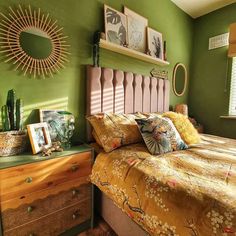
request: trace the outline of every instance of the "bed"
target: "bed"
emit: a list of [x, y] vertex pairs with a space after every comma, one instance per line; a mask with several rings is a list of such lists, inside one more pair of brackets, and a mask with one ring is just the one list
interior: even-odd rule
[[[133, 144], [119, 148], [109, 153], [99, 150], [92, 172], [91, 180], [100, 190], [100, 213], [103, 217], [120, 236], [139, 235], [182, 235], [187, 236], [236, 235], [236, 140], [207, 135], [202, 135], [202, 141], [186, 150], [173, 152], [153, 157], [147, 150], [143, 143]], [[161, 112], [168, 110], [169, 104], [169, 81], [137, 75], [107, 68], [93, 67], [88, 67], [88, 89], [87, 93], [88, 99], [87, 114], [95, 114], [100, 112], [131, 113], [139, 111], [150, 112], [156, 111]], [[91, 140], [91, 131], [88, 127], [88, 135]]]

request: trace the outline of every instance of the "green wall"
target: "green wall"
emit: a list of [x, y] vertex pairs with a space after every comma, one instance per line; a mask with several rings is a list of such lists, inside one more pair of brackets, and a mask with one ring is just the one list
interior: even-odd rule
[[[85, 109], [86, 105], [85, 94], [85, 85], [86, 81], [85, 70], [85, 64], [92, 64], [92, 39], [94, 31], [99, 30], [103, 30], [103, 3], [121, 11], [123, 4], [149, 19], [149, 25], [153, 28], [163, 33], [163, 37], [167, 42], [167, 57], [170, 62], [170, 66], [163, 68], [169, 71], [170, 80], [172, 76], [172, 69], [177, 62], [183, 62], [189, 69], [192, 50], [192, 43], [193, 21], [190, 17], [178, 8], [169, 0], [112, 0], [108, 1], [96, 0], [39, 0], [35, 1], [31, 0], [0, 0], [0, 10], [6, 14], [8, 6], [16, 6], [20, 3], [23, 6], [31, 5], [31, 7], [40, 8], [42, 12], [49, 13], [52, 19], [58, 20], [58, 24], [64, 28], [64, 34], [69, 36], [68, 42], [71, 46], [70, 50], [71, 54], [70, 58], [70, 62], [64, 70], [54, 78], [40, 79], [35, 79], [28, 77], [24, 77], [21, 73], [14, 71], [12, 65], [0, 62], [0, 106], [5, 102], [7, 90], [12, 88], [16, 89], [18, 96], [24, 100], [25, 106], [27, 122], [38, 122], [37, 115], [32, 110], [39, 108], [62, 109], [66, 108], [76, 116], [77, 127], [76, 128], [76, 137], [85, 138]], [[116, 68], [123, 70], [149, 75], [151, 69], [157, 66], [103, 50], [101, 50], [101, 66]], [[187, 92], [184, 97], [176, 98], [171, 90], [171, 104], [187, 102]]]
[[191, 74], [190, 79], [189, 102], [190, 114], [197, 118], [197, 120], [203, 124], [207, 133], [236, 138], [236, 120], [221, 119], [220, 116], [228, 114], [229, 98], [230, 75], [231, 59], [228, 60], [227, 55], [228, 46], [212, 50], [208, 50], [208, 42], [209, 38], [220, 34], [228, 32], [229, 24], [236, 21], [236, 4], [233, 4], [199, 18], [194, 21], [194, 41], [192, 59]]

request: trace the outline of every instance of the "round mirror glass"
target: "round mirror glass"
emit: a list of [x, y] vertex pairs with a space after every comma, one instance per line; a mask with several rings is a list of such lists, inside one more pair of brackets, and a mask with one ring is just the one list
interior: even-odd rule
[[186, 67], [181, 63], [177, 63], [174, 69], [173, 78], [173, 90], [176, 96], [182, 96], [185, 92], [187, 84], [187, 72]]
[[20, 33], [19, 41], [20, 43], [21, 48], [23, 49], [25, 53], [35, 59], [46, 59], [52, 52], [52, 44], [51, 40], [45, 32], [39, 29], [35, 28], [28, 28]]

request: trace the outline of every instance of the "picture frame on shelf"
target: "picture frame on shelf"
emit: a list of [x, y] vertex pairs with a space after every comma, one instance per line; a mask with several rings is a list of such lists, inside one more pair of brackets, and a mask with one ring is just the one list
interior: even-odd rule
[[124, 13], [127, 17], [128, 41], [127, 40], [128, 48], [144, 53], [146, 53], [147, 49], [147, 35], [148, 19], [142, 16], [126, 7], [124, 7]]
[[162, 33], [159, 32], [149, 27], [147, 29], [147, 35], [148, 47], [148, 51], [150, 55], [150, 56], [164, 60], [163, 46]]
[[126, 16], [122, 13], [104, 4], [104, 12], [105, 30], [105, 34], [106, 40], [112, 43], [117, 44], [123, 46], [127, 44], [127, 20]]
[[33, 154], [36, 154], [40, 152], [45, 148], [47, 148], [51, 147], [52, 144], [49, 132], [47, 123], [45, 122], [41, 123], [38, 123], [27, 125], [27, 129], [31, 145]]

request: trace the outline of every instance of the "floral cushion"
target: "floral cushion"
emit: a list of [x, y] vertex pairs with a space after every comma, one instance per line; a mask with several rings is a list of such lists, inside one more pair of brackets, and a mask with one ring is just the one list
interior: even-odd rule
[[158, 117], [162, 116], [162, 113], [158, 112], [137, 112], [136, 114], [144, 116], [147, 118], [150, 118], [158, 116]]
[[127, 114], [127, 115], [123, 114], [103, 113], [98, 114], [87, 117], [88, 120], [92, 126], [96, 135], [96, 140], [100, 140], [99, 141], [105, 152], [109, 152], [121, 146], [139, 142], [143, 141], [142, 140], [137, 124], [134, 119], [144, 117], [140, 115]]
[[102, 146], [102, 144], [98, 136], [95, 131], [94, 129], [92, 132], [92, 135], [96, 142], [101, 148]]
[[140, 132], [148, 149], [151, 154], [156, 155], [165, 153], [177, 150], [183, 150], [188, 148], [188, 147], [181, 138], [178, 132], [171, 121], [170, 119], [160, 117], [156, 116], [158, 117], [154, 117], [143, 119], [136, 119], [136, 121], [139, 127]]
[[167, 117], [168, 118], [172, 121], [179, 133], [181, 137], [185, 142], [185, 143], [189, 145], [198, 143], [201, 141], [200, 136], [196, 129], [194, 128], [193, 124], [189, 121], [188, 117], [179, 113], [171, 112], [167, 112], [163, 114], [163, 117]]

